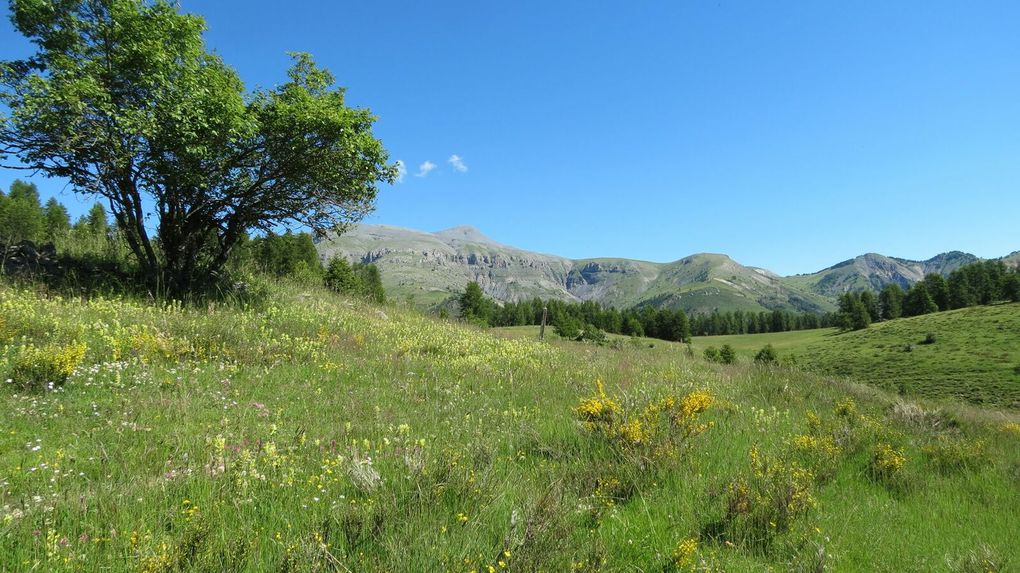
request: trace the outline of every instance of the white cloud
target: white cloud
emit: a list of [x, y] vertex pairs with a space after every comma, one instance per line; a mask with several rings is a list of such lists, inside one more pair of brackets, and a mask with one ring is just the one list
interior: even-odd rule
[[397, 173], [395, 181], [398, 183], [402, 183], [407, 172], [406, 166], [403, 160], [398, 159], [395, 163]]
[[454, 154], [448, 159], [448, 163], [450, 163], [456, 171], [463, 173], [468, 171], [468, 168], [459, 155]]
[[429, 172], [433, 171], [437, 166], [428, 159], [419, 166], [419, 170], [416, 176], [419, 177], [423, 177], [427, 176]]

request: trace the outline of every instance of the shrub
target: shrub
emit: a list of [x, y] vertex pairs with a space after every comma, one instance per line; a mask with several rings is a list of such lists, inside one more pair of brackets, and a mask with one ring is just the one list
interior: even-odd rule
[[755, 357], [755, 362], [761, 364], [772, 364], [776, 362], [778, 357], [777, 354], [771, 344], [768, 344], [758, 352]]
[[39, 347], [29, 344], [20, 347], [9, 363], [7, 373], [13, 384], [21, 389], [34, 391], [58, 387], [63, 385], [83, 359], [86, 351], [86, 346], [80, 342], [66, 346], [53, 346]]
[[704, 423], [700, 421], [700, 416], [711, 407], [714, 397], [706, 391], [693, 391], [679, 399], [672, 395], [651, 400], [638, 409], [628, 412], [607, 395], [600, 381], [596, 385], [596, 396], [582, 400], [574, 410], [575, 417], [582, 422], [586, 430], [607, 440], [624, 451], [635, 451], [649, 458], [674, 457], [683, 454], [689, 449], [691, 440], [712, 426], [712, 422]]
[[768, 549], [776, 536], [787, 532], [816, 504], [811, 489], [815, 480], [812, 472], [783, 457], [762, 456], [755, 446], [750, 452], [751, 466], [749, 475], [738, 477], [727, 486], [726, 499], [726, 511], [723, 523], [725, 534], [732, 540], [758, 550]]
[[736, 361], [736, 354], [733, 348], [728, 343], [722, 346], [719, 352], [719, 360], [724, 364], [734, 364]]
[[886, 443], [880, 443], [873, 448], [869, 467], [870, 476], [875, 480], [889, 486], [899, 485], [902, 480], [903, 472], [906, 462], [906, 457], [902, 451]]
[[703, 355], [705, 359], [710, 362], [718, 362], [720, 358], [720, 350], [713, 346], [709, 346], [704, 350]]
[[590, 324], [586, 324], [583, 329], [577, 337], [577, 341], [583, 341], [592, 342], [601, 345], [605, 344], [607, 340], [607, 337], [605, 332], [595, 326]]
[[986, 452], [986, 443], [982, 440], [971, 440], [952, 438], [943, 436], [921, 449], [934, 468], [942, 474], [947, 474], [980, 468], [990, 462]]
[[927, 333], [925, 338], [921, 343], [926, 345], [935, 343], [937, 339], [935, 333], [931, 332]]

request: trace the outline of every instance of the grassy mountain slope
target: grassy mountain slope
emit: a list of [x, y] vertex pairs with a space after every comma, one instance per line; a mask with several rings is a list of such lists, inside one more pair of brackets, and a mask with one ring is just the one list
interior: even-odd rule
[[[168, 570], [535, 571], [797, 570], [873, 571], [968, 571], [986, 561], [1003, 566], [1020, 562], [1017, 476], [1020, 429], [1013, 414], [900, 402], [853, 384], [833, 383], [794, 370], [712, 366], [668, 343], [612, 348], [511, 339], [434, 320], [395, 307], [372, 307], [315, 289], [276, 285], [266, 306], [185, 307], [96, 298], [86, 301], [37, 296], [33, 291], [0, 286], [2, 370], [15, 381], [0, 388], [4, 428], [0, 437], [0, 570]], [[21, 364], [66, 363], [69, 349], [84, 349], [84, 357], [58, 392], [31, 392], [16, 388], [34, 368]]]
[[[699, 351], [709, 345], [718, 347], [727, 343], [748, 358], [767, 343], [773, 344], [782, 356], [795, 358], [797, 365], [822, 373], [850, 377], [894, 392], [903, 391], [910, 395], [959, 398], [973, 403], [1020, 407], [1020, 303], [975, 307], [873, 324], [865, 330], [839, 333], [833, 329], [782, 333], [730, 336], [699, 337], [694, 342]], [[934, 344], [923, 343], [929, 333], [935, 334]]]

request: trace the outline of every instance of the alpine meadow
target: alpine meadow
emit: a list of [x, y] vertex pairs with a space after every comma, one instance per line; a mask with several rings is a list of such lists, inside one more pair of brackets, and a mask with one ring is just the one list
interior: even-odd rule
[[8, 0], [0, 40], [0, 571], [221, 572], [1005, 572], [1020, 571], [1020, 243], [1015, 231], [1020, 74], [1013, 27], [1020, 10], [1009, 4], [824, 6], [798, 2], [769, 8], [721, 3], [455, 5], [390, 1], [358, 4], [137, 0]]

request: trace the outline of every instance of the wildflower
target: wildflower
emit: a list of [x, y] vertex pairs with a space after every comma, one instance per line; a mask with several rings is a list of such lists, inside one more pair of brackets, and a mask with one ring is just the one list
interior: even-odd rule
[[693, 564], [698, 547], [698, 543], [696, 539], [692, 538], [686, 538], [679, 542], [673, 552], [673, 563], [678, 568], [686, 568]]

